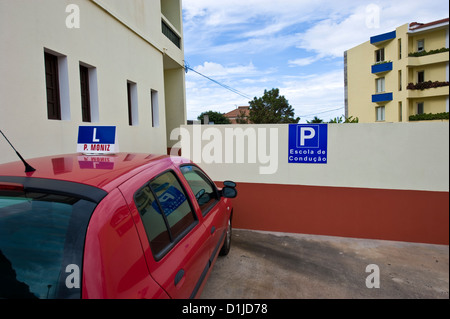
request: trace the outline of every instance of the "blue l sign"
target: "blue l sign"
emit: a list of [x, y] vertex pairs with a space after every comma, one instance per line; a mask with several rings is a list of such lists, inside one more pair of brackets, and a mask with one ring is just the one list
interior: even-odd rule
[[288, 162], [291, 163], [318, 164], [327, 164], [327, 159], [328, 151], [327, 147], [328, 135], [328, 124], [291, 124], [289, 127], [289, 149]]
[[109, 154], [113, 153], [118, 152], [118, 146], [116, 140], [116, 127], [112, 126], [79, 126], [78, 141], [77, 151], [82, 153], [89, 154]]

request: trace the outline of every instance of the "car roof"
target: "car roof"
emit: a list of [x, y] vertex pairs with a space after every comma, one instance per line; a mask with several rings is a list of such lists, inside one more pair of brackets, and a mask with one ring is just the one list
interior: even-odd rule
[[80, 183], [96, 187], [109, 192], [133, 176], [146, 169], [159, 164], [155, 169], [160, 171], [168, 169], [175, 163], [181, 164], [186, 163], [192, 163], [184, 158], [165, 155], [161, 155], [137, 153], [119, 153], [112, 155], [101, 155], [89, 156], [78, 153], [34, 158], [25, 160], [37, 171], [29, 173], [25, 173], [24, 164], [20, 161], [4, 164], [0, 164], [0, 176], [12, 176], [59, 180]]

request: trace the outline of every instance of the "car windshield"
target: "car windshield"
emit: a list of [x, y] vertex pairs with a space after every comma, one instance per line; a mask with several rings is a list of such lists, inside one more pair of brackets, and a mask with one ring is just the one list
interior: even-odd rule
[[66, 196], [49, 193], [4, 190], [0, 189], [0, 298], [38, 298], [43, 299], [66, 298], [81, 298], [81, 274], [84, 240], [89, 219], [96, 205], [93, 202], [71, 196]]

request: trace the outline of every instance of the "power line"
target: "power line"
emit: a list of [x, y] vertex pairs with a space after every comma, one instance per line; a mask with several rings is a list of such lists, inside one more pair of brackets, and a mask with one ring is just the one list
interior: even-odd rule
[[186, 64], [185, 65], [185, 69], [193, 72], [207, 79], [224, 88], [238, 95], [247, 99], [252, 100], [252, 97], [249, 96], [229, 86], [219, 82], [193, 69]]
[[[251, 97], [240, 91], [222, 83], [207, 76], [197, 71], [192, 68], [186, 63], [185, 62], [185, 66], [186, 74], [189, 70], [205, 78], [222, 87], [238, 95], [247, 99], [252, 100], [252, 97]], [[339, 108], [325, 111], [317, 113], [306, 115], [301, 115], [302, 118], [313, 116], [317, 115], [331, 112], [339, 110], [344, 109], [344, 106]]]
[[344, 109], [344, 107], [340, 107], [340, 108], [329, 110], [321, 112], [311, 114], [307, 115], [301, 115], [299, 116], [303, 118], [317, 115], [331, 112], [336, 111], [343, 109]]

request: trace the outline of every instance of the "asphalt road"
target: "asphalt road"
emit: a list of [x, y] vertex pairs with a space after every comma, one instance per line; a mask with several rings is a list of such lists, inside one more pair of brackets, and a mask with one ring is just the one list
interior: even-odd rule
[[202, 294], [202, 299], [370, 299], [408, 299], [412, 298], [427, 299], [449, 299], [449, 246], [434, 245], [399, 242], [291, 234], [259, 232], [233, 229], [232, 249], [228, 256], [218, 258]]

